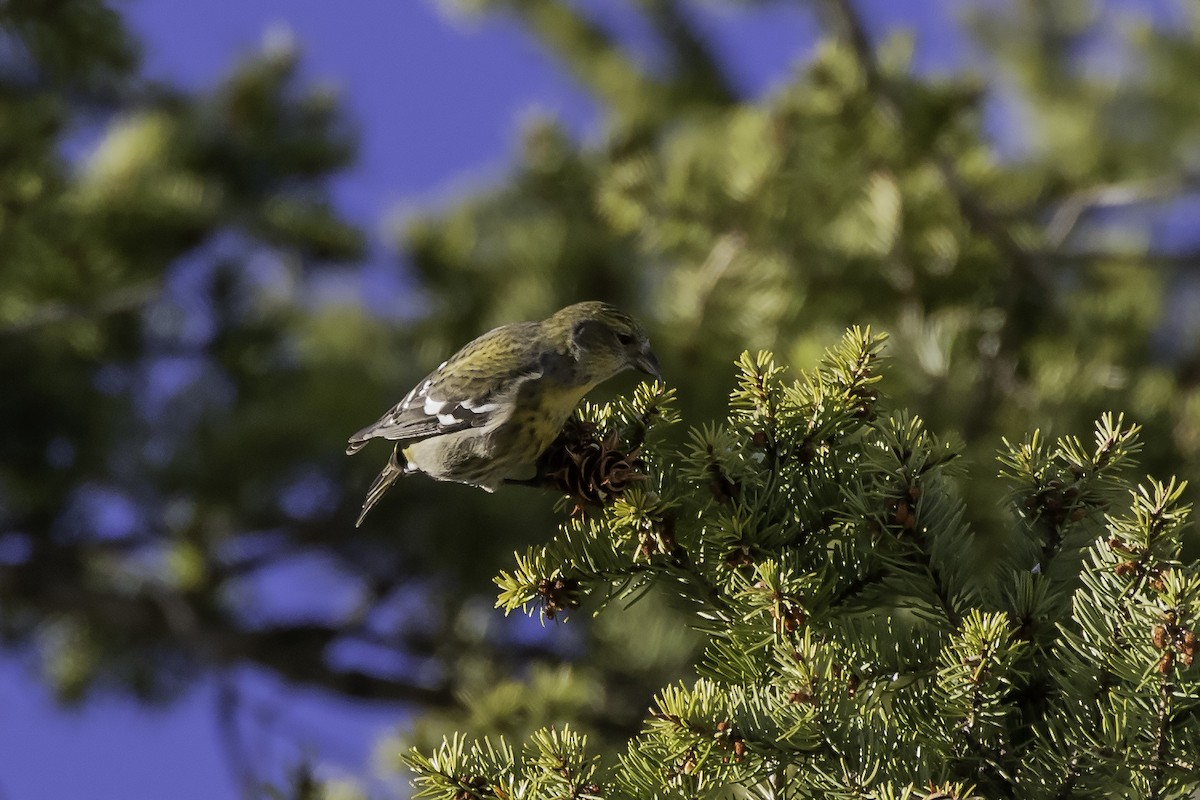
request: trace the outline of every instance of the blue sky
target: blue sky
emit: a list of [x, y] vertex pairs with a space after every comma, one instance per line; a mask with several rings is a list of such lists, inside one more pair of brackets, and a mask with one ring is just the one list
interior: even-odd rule
[[[212, 85], [239, 56], [259, 48], [265, 38], [291, 36], [302, 50], [305, 76], [338, 86], [361, 134], [360, 162], [333, 186], [341, 210], [376, 235], [376, 249], [365, 269], [376, 280], [399, 282], [400, 267], [381, 245], [382, 222], [398, 209], [446, 204], [465, 191], [499, 179], [517, 140], [521, 120], [533, 110], [554, 114], [585, 141], [596, 129], [601, 111], [517, 25], [503, 19], [465, 20], [444, 16], [432, 0], [360, 0], [336, 4], [314, 0], [223, 0], [201, 3], [144, 0], [119, 5], [145, 46], [145, 68], [149, 76], [196, 89]], [[0, 800], [35, 798], [161, 798], [205, 800], [237, 796], [222, 749], [214, 711], [217, 686], [208, 680], [165, 709], [146, 709], [119, 698], [102, 698], [76, 710], [60, 710], [31, 674], [31, 665], [6, 656], [0, 663]], [[272, 715], [286, 739], [259, 738], [252, 722], [246, 732], [254, 754], [279, 764], [302, 752], [323, 754], [330, 772], [363, 770], [377, 738], [404, 719], [402, 709], [351, 703], [284, 686], [265, 676], [247, 672], [237, 674], [264, 720]], [[750, 14], [724, 11], [718, 2], [698, 3], [700, 26], [729, 67], [738, 88], [750, 97], [765, 93], [810, 53], [817, 28], [798, 3], [771, 4]], [[950, 22], [960, 4], [950, 0], [873, 0], [861, 3], [875, 34], [901, 26], [917, 33], [916, 68], [926, 72], [950, 71], [971, 62], [971, 51], [962, 30]], [[579, 3], [608, 19], [635, 44], [640, 34], [622, 14], [611, 14], [612, 0], [590, 0]], [[1168, 3], [1148, 0], [1135, 4], [1161, 12]]]

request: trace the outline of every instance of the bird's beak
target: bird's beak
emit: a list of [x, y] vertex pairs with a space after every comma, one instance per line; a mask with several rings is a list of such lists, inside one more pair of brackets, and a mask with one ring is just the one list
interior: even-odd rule
[[633, 360], [633, 365], [640, 371], [651, 376], [659, 381], [663, 381], [660, 364], [656, 356], [648, 348]]

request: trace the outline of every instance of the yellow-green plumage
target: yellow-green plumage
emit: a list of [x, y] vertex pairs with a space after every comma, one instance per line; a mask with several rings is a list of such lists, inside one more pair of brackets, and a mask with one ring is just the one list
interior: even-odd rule
[[374, 437], [397, 442], [390, 461], [371, 486], [357, 524], [397, 479], [410, 472], [422, 472], [438, 480], [465, 483], [493, 491], [505, 481], [531, 477], [536, 459], [554, 439], [585, 394], [600, 383], [631, 366], [659, 378], [658, 365], [641, 325], [608, 304], [588, 302], [566, 307], [544, 321], [511, 324], [492, 330], [468, 344], [412, 389], [405, 398], [374, 423], [350, 438], [347, 453], [355, 453]]

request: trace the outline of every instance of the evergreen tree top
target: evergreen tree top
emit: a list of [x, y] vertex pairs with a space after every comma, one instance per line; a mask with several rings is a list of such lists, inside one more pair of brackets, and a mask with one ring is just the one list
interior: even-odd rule
[[[626, 490], [581, 501], [555, 538], [517, 554], [515, 569], [500, 573], [498, 606], [556, 618], [597, 598], [596, 613], [618, 614], [649, 591], [672, 594], [704, 641], [690, 678], [661, 687], [639, 732], [616, 761], [600, 764], [583, 735], [568, 727], [537, 730], [519, 750], [504, 740], [452, 738], [431, 753], [415, 750], [405, 757], [421, 798], [865, 797], [917, 798], [1113, 796], [1182, 797], [1200, 787], [1195, 745], [1200, 739], [1200, 665], [1194, 665], [1200, 610], [1200, 563], [1181, 559], [1182, 535], [1190, 509], [1176, 480], [1130, 485], [1127, 476], [1140, 445], [1138, 428], [1109, 413], [1099, 418], [1090, 445], [1070, 436], [1051, 442], [1038, 432], [1000, 452], [1008, 523], [1003, 544], [979, 542], [965, 518], [961, 448], [937, 438], [915, 415], [888, 409], [880, 371], [884, 337], [853, 328], [816, 368], [791, 381], [769, 353], [743, 354], [725, 423], [692, 429], [683, 445], [671, 445], [658, 430], [679, 421], [664, 387], [642, 385], [631, 398], [581, 412], [591, 429], [635, 447], [647, 479]], [[633, 651], [646, 643], [631, 637], [621, 645]]]

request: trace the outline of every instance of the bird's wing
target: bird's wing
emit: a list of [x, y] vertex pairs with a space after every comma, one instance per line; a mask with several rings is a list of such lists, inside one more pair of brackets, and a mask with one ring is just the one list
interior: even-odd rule
[[418, 383], [406, 396], [379, 419], [350, 438], [347, 453], [354, 453], [372, 439], [415, 441], [474, 427], [485, 426], [500, 414], [507, 413], [512, 396], [522, 383], [541, 376], [542, 362], [531, 350], [531, 336], [519, 334], [532, 332], [509, 330], [537, 324], [519, 323], [490, 331], [471, 342]]

